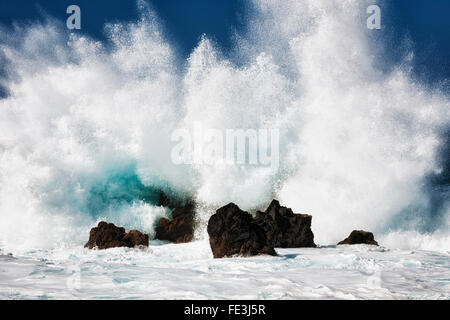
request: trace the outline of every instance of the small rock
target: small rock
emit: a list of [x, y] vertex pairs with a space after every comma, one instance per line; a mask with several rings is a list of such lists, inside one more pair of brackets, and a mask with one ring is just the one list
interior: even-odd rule
[[267, 245], [267, 241], [265, 233], [255, 222], [250, 214], [241, 210], [235, 203], [231, 203], [219, 209], [212, 215], [208, 222], [207, 231], [209, 235], [209, 239], [214, 258], [230, 257], [235, 255], [246, 256], [252, 256], [261, 254], [276, 255], [275, 251], [272, 246]]
[[194, 229], [194, 220], [195, 206], [192, 202], [183, 207], [175, 208], [172, 212], [172, 220], [165, 218], [160, 218], [156, 231], [155, 238], [161, 240], [165, 240], [170, 241], [176, 243], [184, 243], [189, 242], [193, 239]]
[[373, 233], [361, 230], [353, 230], [349, 236], [344, 240], [339, 242], [338, 245], [347, 244], [351, 245], [354, 244], [364, 244], [377, 245], [378, 247], [378, 243], [374, 240], [374, 236]]
[[127, 243], [130, 247], [143, 246], [148, 246], [149, 244], [149, 238], [148, 234], [144, 234], [137, 230], [130, 230], [129, 232], [125, 233], [123, 237], [123, 241]]
[[124, 247], [147, 246], [149, 245], [149, 239], [147, 234], [143, 234], [136, 230], [132, 230], [126, 233], [124, 228], [115, 226], [113, 223], [108, 223], [101, 220], [98, 225], [90, 230], [90, 236], [88, 241], [84, 246], [90, 249], [96, 248], [101, 249], [106, 249], [116, 247]]

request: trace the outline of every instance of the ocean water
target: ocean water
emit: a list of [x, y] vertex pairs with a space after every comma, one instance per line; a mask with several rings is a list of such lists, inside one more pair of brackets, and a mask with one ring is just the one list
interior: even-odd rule
[[367, 245], [339, 246], [328, 246], [316, 248], [278, 249], [278, 257], [264, 256], [244, 258], [213, 259], [207, 240], [184, 244], [152, 245], [146, 250], [120, 248], [104, 250], [70, 249], [35, 250], [15, 257], [0, 255], [0, 299], [239, 299], [437, 299], [450, 299], [450, 258], [448, 253], [419, 250], [395, 250]]
[[[405, 58], [397, 65], [389, 65], [384, 58], [383, 34], [366, 29], [366, 9], [372, 1], [254, 0], [248, 5], [247, 27], [234, 35], [234, 47], [225, 53], [210, 39], [204, 35], [187, 59], [182, 59], [164, 33], [164, 22], [139, 0], [140, 20], [105, 25], [108, 42], [95, 41], [82, 33], [70, 34], [59, 21], [0, 27], [0, 61], [4, 75], [0, 83], [7, 95], [0, 100], [0, 240], [1, 256], [0, 290], [3, 298], [156, 298], [448, 298], [450, 231], [449, 186], [442, 177], [448, 176], [448, 135], [450, 124], [450, 97], [442, 88], [420, 83], [411, 72], [412, 48], [397, 46]], [[245, 210], [263, 209], [274, 197], [296, 212], [312, 214], [312, 228], [320, 248], [279, 250], [280, 257], [213, 260], [206, 239], [206, 223], [214, 210], [232, 201]], [[278, 129], [280, 133], [279, 170], [249, 165], [177, 165], [171, 160], [172, 132], [183, 127], [191, 131], [197, 122], [210, 129]], [[177, 200], [193, 199], [198, 203], [196, 243], [181, 245], [152, 245], [147, 251], [131, 250], [86, 251], [83, 247], [91, 228], [101, 219], [154, 235], [154, 227], [160, 217], [170, 216], [170, 210], [156, 204], [160, 191]], [[327, 247], [345, 238], [354, 229], [370, 230], [384, 247]], [[81, 276], [81, 288], [69, 292], [65, 281], [73, 272]], [[382, 284], [368, 290], [367, 280]]]

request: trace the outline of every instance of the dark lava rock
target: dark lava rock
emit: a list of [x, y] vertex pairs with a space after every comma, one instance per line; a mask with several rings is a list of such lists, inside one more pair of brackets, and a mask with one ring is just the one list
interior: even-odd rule
[[353, 230], [349, 236], [344, 240], [339, 242], [338, 245], [347, 244], [351, 245], [354, 244], [363, 244], [378, 245], [378, 243], [374, 240], [374, 236], [373, 233], [361, 230]]
[[143, 234], [136, 230], [132, 230], [126, 233], [124, 228], [115, 226], [113, 223], [108, 223], [101, 220], [98, 225], [90, 230], [90, 236], [88, 241], [84, 246], [90, 249], [96, 248], [101, 249], [106, 249], [116, 247], [124, 247], [147, 246], [149, 245], [149, 238], [147, 234]]
[[149, 236], [146, 234], [144, 234], [137, 230], [130, 230], [129, 232], [125, 233], [123, 237], [123, 241], [129, 244], [131, 244], [132, 247], [137, 246], [148, 246], [149, 244]]
[[268, 244], [273, 247], [289, 248], [304, 247], [316, 247], [314, 240], [314, 235], [311, 229], [311, 224], [312, 216], [304, 214], [294, 214], [291, 209], [281, 206], [277, 200], [273, 200], [265, 212], [257, 211], [255, 218], [256, 223], [265, 231]]
[[230, 257], [235, 255], [248, 256], [262, 254], [277, 255], [272, 246], [267, 245], [267, 241], [264, 230], [257, 225], [250, 214], [241, 210], [235, 203], [231, 203], [219, 209], [212, 215], [208, 222], [207, 231], [209, 235], [209, 239], [214, 258]]
[[172, 220], [165, 218], [160, 218], [156, 231], [155, 238], [161, 240], [167, 240], [176, 243], [184, 243], [189, 242], [193, 239], [194, 229], [194, 220], [195, 206], [192, 202], [183, 207], [175, 208], [172, 212]]

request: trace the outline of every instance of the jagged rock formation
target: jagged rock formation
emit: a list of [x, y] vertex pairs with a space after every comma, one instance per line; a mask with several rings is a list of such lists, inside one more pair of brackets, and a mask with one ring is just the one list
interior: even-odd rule
[[231, 203], [217, 210], [215, 214], [211, 216], [208, 222], [207, 231], [209, 235], [209, 239], [214, 258], [230, 257], [235, 255], [246, 256], [250, 256], [262, 254], [276, 255], [275, 249], [267, 244], [267, 239], [264, 230], [259, 227], [250, 214], [241, 210], [235, 203]]
[[265, 212], [257, 211], [255, 218], [256, 223], [264, 230], [267, 238], [268, 245], [274, 247], [286, 248], [305, 247], [316, 247], [314, 240], [314, 235], [311, 229], [312, 216], [304, 214], [294, 214], [291, 209], [281, 206], [277, 200], [273, 200]]

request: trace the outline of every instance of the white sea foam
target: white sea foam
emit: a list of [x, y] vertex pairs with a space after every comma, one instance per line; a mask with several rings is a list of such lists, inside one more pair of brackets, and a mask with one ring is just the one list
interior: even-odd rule
[[213, 259], [207, 240], [186, 244], [170, 244], [162, 246], [151, 246], [146, 250], [117, 248], [99, 251], [79, 248], [67, 249], [38, 250], [14, 257], [0, 255], [0, 299], [235, 299], [444, 299], [450, 299], [449, 273], [450, 261], [448, 253], [438, 253], [426, 251], [392, 250], [365, 245], [293, 249], [277, 249], [279, 257], [264, 256], [244, 258]]

